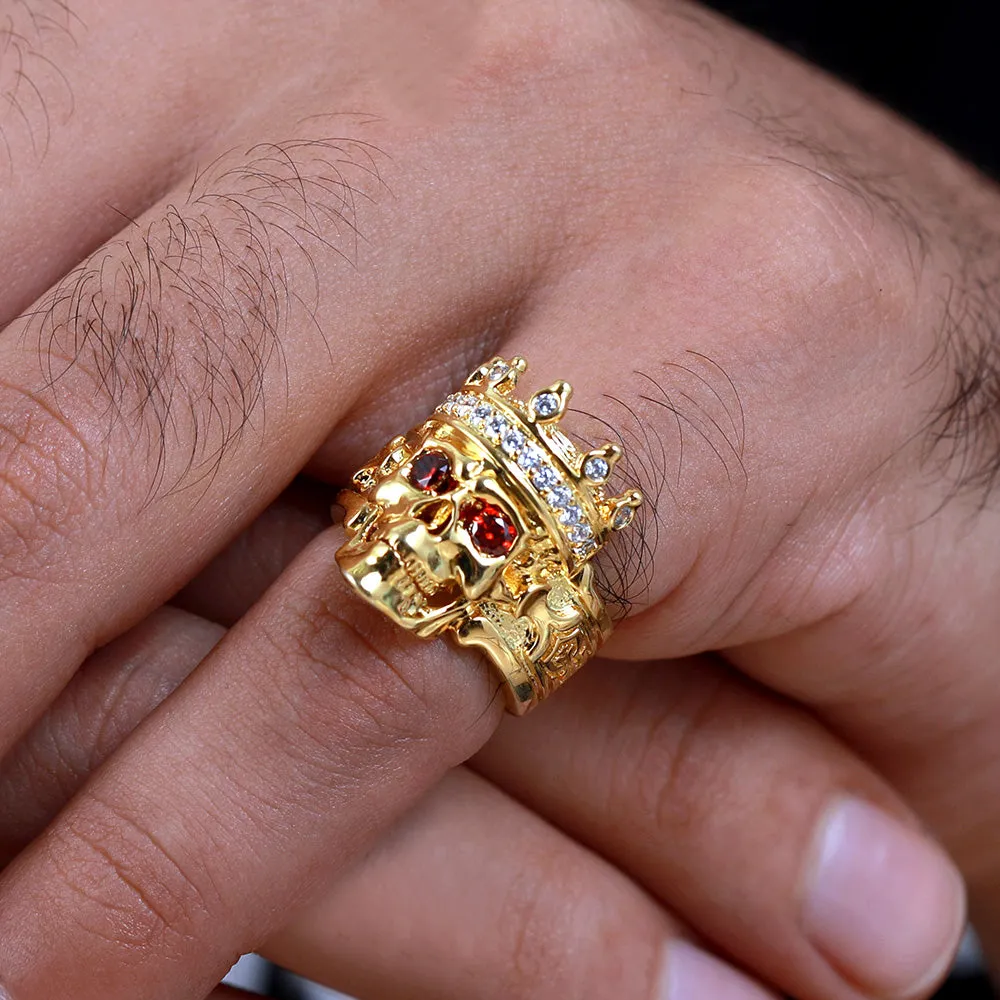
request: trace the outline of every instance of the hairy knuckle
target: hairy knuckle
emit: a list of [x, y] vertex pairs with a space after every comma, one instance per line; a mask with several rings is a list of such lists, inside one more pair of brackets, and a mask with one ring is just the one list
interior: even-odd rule
[[54, 831], [49, 853], [73, 904], [68, 908], [86, 934], [124, 948], [166, 949], [180, 941], [191, 940], [219, 910], [219, 901], [205, 891], [155, 834], [124, 809], [107, 800], [91, 795], [84, 804], [69, 813]]
[[61, 400], [88, 397], [107, 435], [141, 457], [151, 496], [210, 480], [231, 451], [250, 433], [260, 433], [265, 401], [274, 377], [286, 374], [282, 337], [289, 328], [312, 332], [329, 348], [316, 314], [320, 291], [301, 276], [316, 270], [314, 255], [326, 253], [338, 261], [356, 258], [362, 207], [382, 192], [379, 150], [360, 138], [304, 135], [227, 152], [194, 175], [184, 200], [164, 205], [87, 259], [55, 285], [35, 309], [21, 318], [25, 340], [35, 342], [43, 377], [53, 396]]

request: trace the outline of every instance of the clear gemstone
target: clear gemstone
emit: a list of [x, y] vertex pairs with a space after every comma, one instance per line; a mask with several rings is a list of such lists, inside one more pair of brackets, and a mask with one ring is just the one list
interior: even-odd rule
[[544, 420], [558, 414], [560, 407], [560, 399], [558, 395], [552, 392], [542, 392], [535, 397], [533, 401], [533, 408], [536, 415]]
[[596, 543], [592, 540], [587, 541], [574, 546], [574, 551], [577, 557], [581, 559], [588, 559], [597, 549]]
[[489, 404], [481, 402], [473, 408], [471, 418], [474, 421], [478, 424], [484, 424], [491, 416], [493, 412], [492, 408]]
[[507, 423], [504, 417], [498, 413], [494, 413], [489, 419], [486, 424], [486, 428], [487, 432], [492, 439], [498, 441], [502, 438], [507, 429]]
[[542, 456], [538, 449], [529, 444], [520, 453], [517, 460], [520, 467], [525, 470], [530, 472], [538, 469], [542, 462]]
[[503, 439], [503, 450], [508, 454], [513, 456], [517, 454], [525, 443], [525, 439], [524, 434], [515, 428], [511, 428], [506, 434]]
[[574, 505], [567, 507], [560, 516], [560, 521], [565, 525], [577, 525], [583, 518], [583, 513], [579, 507]]
[[488, 370], [488, 378], [493, 383], [497, 383], [507, 376], [510, 371], [510, 366], [503, 362], [497, 362]]
[[631, 524], [635, 514], [634, 508], [626, 506], [619, 508], [614, 517], [613, 522], [613, 528], [616, 530], [621, 530]]
[[569, 531], [568, 535], [571, 541], [575, 543], [584, 543], [592, 538], [592, 530], [587, 524], [573, 526]]
[[549, 494], [549, 501], [552, 506], [560, 508], [564, 508], [568, 507], [573, 503], [574, 497], [573, 491], [564, 485], [559, 485], [552, 488]]
[[559, 478], [556, 472], [548, 465], [543, 465], [532, 475], [532, 483], [539, 489], [545, 489], [554, 486], [559, 482]]
[[604, 482], [610, 476], [610, 466], [607, 460], [599, 456], [592, 456], [586, 460], [583, 468], [584, 474], [588, 479], [597, 482]]

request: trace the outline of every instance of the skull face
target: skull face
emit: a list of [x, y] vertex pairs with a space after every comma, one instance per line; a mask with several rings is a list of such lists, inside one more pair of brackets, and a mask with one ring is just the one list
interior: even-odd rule
[[348, 496], [346, 524], [351, 537], [338, 553], [338, 562], [348, 581], [400, 624], [422, 635], [433, 635], [467, 613], [468, 602], [486, 598], [499, 586], [503, 569], [532, 532], [513, 491], [517, 486], [507, 481], [480, 443], [450, 425], [431, 421], [374, 465], [363, 471], [364, 493]]

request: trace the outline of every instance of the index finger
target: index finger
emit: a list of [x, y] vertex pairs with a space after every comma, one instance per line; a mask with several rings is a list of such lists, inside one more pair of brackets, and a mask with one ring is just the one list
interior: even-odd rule
[[445, 773], [482, 745], [497, 725], [502, 702], [478, 657], [441, 643], [425, 644], [397, 628], [378, 612], [349, 596], [333, 558], [340, 534], [332, 528], [314, 541], [265, 597], [227, 636], [184, 686], [134, 734], [41, 838], [23, 853], [0, 882], [0, 982], [13, 1000], [48, 1000], [59, 995], [79, 1000], [192, 1000], [203, 997], [226, 972], [236, 955], [250, 951], [277, 930], [321, 876], [325, 881], [349, 864], [388, 824]]

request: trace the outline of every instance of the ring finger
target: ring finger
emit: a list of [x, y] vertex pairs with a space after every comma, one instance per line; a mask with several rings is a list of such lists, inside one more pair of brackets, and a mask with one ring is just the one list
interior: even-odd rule
[[16, 1000], [41, 1000], [70, 993], [78, 1000], [117, 1000], [141, 995], [149, 1000], [202, 997], [220, 979], [236, 955], [254, 948], [283, 922], [317, 876], [332, 877], [451, 767], [475, 752], [495, 727], [500, 709], [485, 670], [475, 657], [442, 644], [421, 644], [348, 595], [332, 556], [341, 539], [333, 529], [317, 538], [172, 697], [137, 730], [39, 839], [23, 852], [0, 881], [0, 982]]

